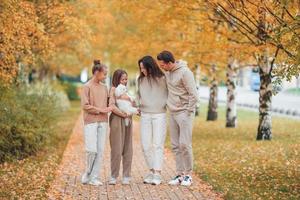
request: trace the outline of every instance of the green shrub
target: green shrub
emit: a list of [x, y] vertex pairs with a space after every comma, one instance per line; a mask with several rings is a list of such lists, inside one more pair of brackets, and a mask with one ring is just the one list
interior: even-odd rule
[[58, 113], [68, 108], [68, 102], [63, 101], [64, 98], [62, 93], [54, 91], [50, 85], [35, 84], [37, 85], [17, 87], [11, 87], [9, 88], [0, 86], [0, 132], [0, 162], [15, 159], [21, 159], [37, 152], [45, 143], [50, 136], [51, 138], [51, 125], [54, 123]]
[[70, 100], [79, 100], [80, 98], [78, 92], [78, 86], [79, 88], [78, 84], [70, 82], [63, 82], [62, 84], [65, 91], [66, 92], [69, 99]]

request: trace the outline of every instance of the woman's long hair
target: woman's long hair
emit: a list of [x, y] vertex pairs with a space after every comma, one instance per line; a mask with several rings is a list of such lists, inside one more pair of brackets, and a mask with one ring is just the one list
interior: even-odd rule
[[152, 83], [152, 80], [157, 81], [157, 79], [163, 77], [164, 75], [164, 74], [160, 68], [159, 69], [158, 65], [155, 60], [152, 56], [145, 56], [139, 60], [138, 63], [139, 68], [140, 72], [140, 74], [138, 78], [138, 85], [145, 77], [145, 75], [141, 72], [140, 65], [142, 63], [144, 67], [147, 72], [147, 76], [146, 77], [150, 84]]

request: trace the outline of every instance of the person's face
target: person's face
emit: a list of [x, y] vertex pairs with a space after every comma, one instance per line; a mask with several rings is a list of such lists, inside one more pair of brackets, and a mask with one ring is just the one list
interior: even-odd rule
[[122, 74], [121, 78], [120, 79], [120, 84], [125, 85], [126, 87], [128, 79], [127, 74]]
[[168, 71], [169, 71], [173, 68], [173, 64], [170, 62], [167, 63], [161, 60], [158, 60], [158, 64], [163, 70]]
[[140, 64], [140, 70], [144, 75], [145, 76], [149, 75], [148, 74], [147, 71], [142, 62]]
[[102, 71], [96, 71], [95, 74], [97, 80], [102, 82], [103, 81], [107, 78], [107, 69], [105, 68], [104, 67]]

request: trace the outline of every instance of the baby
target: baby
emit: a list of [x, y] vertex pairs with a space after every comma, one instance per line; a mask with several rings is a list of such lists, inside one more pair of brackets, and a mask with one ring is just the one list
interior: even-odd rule
[[[116, 88], [115, 90], [116, 102], [119, 109], [127, 114], [127, 115], [138, 114], [138, 109], [133, 106], [134, 98], [129, 95], [127, 91], [127, 87], [124, 85], [123, 84], [119, 84]], [[128, 126], [129, 124], [129, 119], [127, 118], [125, 118], [125, 125]]]

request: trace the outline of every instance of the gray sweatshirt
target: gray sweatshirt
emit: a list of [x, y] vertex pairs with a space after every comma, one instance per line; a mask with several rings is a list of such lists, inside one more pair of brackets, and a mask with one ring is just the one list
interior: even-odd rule
[[168, 96], [167, 105], [170, 112], [173, 113], [181, 112], [185, 111], [194, 112], [199, 98], [198, 97], [198, 93], [196, 87], [196, 85], [192, 71], [188, 68], [187, 63], [187, 62], [180, 60], [175, 62], [175, 66], [176, 65], [172, 70], [165, 73], [167, 81], [168, 91]]
[[138, 99], [141, 111], [143, 112], [150, 113], [162, 113], [166, 112], [167, 94], [168, 94], [166, 80], [165, 76], [162, 77], [157, 79], [157, 81], [153, 80], [152, 79], [150, 83], [145, 76], [141, 81], [139, 85]]

